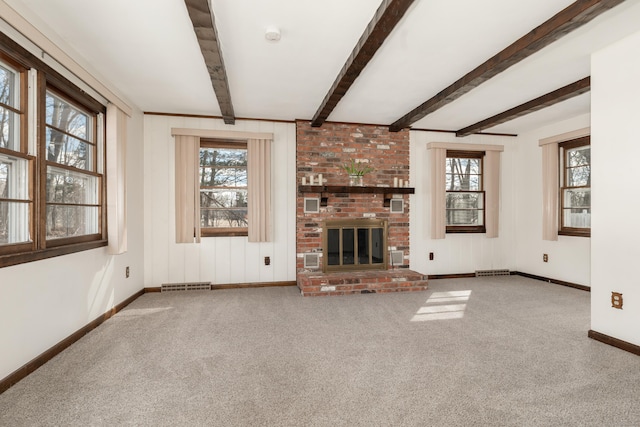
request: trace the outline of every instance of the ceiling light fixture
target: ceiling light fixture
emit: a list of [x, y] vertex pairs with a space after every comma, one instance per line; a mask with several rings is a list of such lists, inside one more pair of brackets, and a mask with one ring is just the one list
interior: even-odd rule
[[265, 34], [265, 38], [270, 41], [279, 41], [281, 37], [281, 35], [280, 31], [277, 27], [273, 26], [269, 26], [271, 27], [267, 27]]

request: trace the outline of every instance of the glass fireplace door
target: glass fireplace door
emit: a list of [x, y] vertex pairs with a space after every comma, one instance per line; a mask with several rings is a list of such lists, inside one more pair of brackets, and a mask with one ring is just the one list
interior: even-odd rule
[[347, 271], [373, 269], [387, 269], [386, 249], [387, 225], [386, 220], [376, 220], [360, 219], [358, 220], [336, 220], [326, 221], [323, 230], [324, 271], [338, 271], [343, 270]]

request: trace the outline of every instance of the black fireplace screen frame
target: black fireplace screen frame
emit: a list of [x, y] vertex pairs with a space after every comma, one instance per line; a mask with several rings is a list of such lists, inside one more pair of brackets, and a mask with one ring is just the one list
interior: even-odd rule
[[383, 219], [358, 218], [360, 219], [347, 219], [325, 220], [323, 224], [322, 238], [323, 260], [323, 272], [371, 270], [386, 270], [388, 266], [388, 221]]

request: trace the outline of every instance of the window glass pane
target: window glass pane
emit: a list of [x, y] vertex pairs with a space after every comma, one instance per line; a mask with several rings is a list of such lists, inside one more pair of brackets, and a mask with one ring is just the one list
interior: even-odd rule
[[585, 166], [590, 165], [590, 146], [584, 146], [566, 150], [568, 151], [566, 152], [567, 164], [568, 167]]
[[327, 232], [327, 265], [340, 265], [340, 253], [339, 249], [340, 239], [340, 229], [328, 229]]
[[484, 206], [483, 193], [447, 193], [446, 198], [446, 209], [447, 225], [452, 225], [479, 226], [483, 225], [483, 212]]
[[481, 174], [481, 159], [477, 158], [464, 158], [448, 157], [446, 160], [446, 191], [479, 191], [482, 189]]
[[30, 207], [30, 203], [12, 202], [4, 202], [0, 201], [0, 245], [30, 242], [29, 229]]
[[385, 248], [383, 248], [383, 237], [384, 237], [382, 228], [373, 228], [372, 231], [372, 237], [371, 235], [372, 243], [372, 264], [379, 264], [384, 262], [384, 254]]
[[346, 229], [342, 229], [342, 240], [343, 256], [342, 265], [351, 265], [355, 264], [355, 233], [354, 229], [344, 228]]
[[0, 107], [0, 147], [10, 149], [18, 152], [20, 148], [20, 131], [19, 133], [20, 126], [19, 121], [21, 116], [4, 107]]
[[201, 227], [206, 228], [216, 227], [225, 228], [233, 227], [236, 228], [243, 228], [248, 226], [247, 217], [247, 212], [246, 208], [242, 209], [236, 209], [230, 208], [228, 209], [201, 209]]
[[19, 102], [19, 92], [18, 88], [19, 78], [19, 74], [15, 71], [3, 65], [0, 65], [0, 103], [8, 105], [17, 109]]
[[46, 134], [46, 140], [47, 160], [61, 164], [74, 167], [80, 169], [93, 170], [93, 146], [63, 133], [47, 127]]
[[9, 199], [17, 199], [28, 200], [29, 196], [28, 191], [28, 161], [23, 159], [6, 156], [0, 154], [0, 198]]
[[92, 141], [92, 130], [91, 128], [92, 122], [88, 114], [87, 114], [58, 97], [48, 92], [46, 98], [46, 122], [47, 124], [81, 139]]
[[572, 208], [568, 209], [563, 209], [563, 226], [573, 228], [590, 228], [590, 208]]
[[469, 193], [462, 192], [458, 193], [447, 193], [446, 202], [446, 209], [483, 209], [483, 193]]
[[455, 209], [446, 211], [447, 219], [447, 225], [456, 226], [483, 226], [483, 218], [482, 211], [476, 210], [460, 210]]
[[572, 228], [590, 228], [590, 215], [591, 217], [590, 205], [591, 191], [588, 189], [567, 189], [563, 190], [563, 219], [562, 226]]
[[589, 187], [586, 189], [564, 189], [564, 208], [590, 208], [590, 196], [591, 192]]
[[481, 177], [478, 175], [464, 175], [459, 174], [451, 175], [447, 174], [446, 177], [446, 191], [479, 191], [481, 188]]
[[221, 166], [234, 167], [247, 165], [247, 150], [243, 148], [238, 149], [224, 148], [200, 148], [200, 164], [203, 166], [213, 166], [211, 165]]
[[201, 226], [205, 228], [218, 227], [247, 227], [247, 152], [246, 148], [219, 148], [201, 147], [199, 152], [200, 160], [200, 184]]
[[445, 173], [450, 174], [458, 174], [462, 173], [471, 174], [480, 174], [480, 164], [481, 159], [477, 158], [463, 158], [449, 157], [446, 161], [446, 168]]
[[369, 264], [369, 228], [361, 229], [357, 229], [358, 247], [358, 264]]
[[[579, 230], [569, 230], [572, 229], [584, 229], [579, 232], [588, 232], [590, 227], [590, 216], [591, 194], [590, 187], [591, 183], [590, 152], [590, 145], [582, 145], [571, 148], [564, 148], [561, 152], [563, 159], [565, 173], [562, 177], [565, 181], [561, 183], [561, 194], [562, 202], [560, 208], [561, 219], [560, 230], [570, 234]], [[568, 145], [575, 144], [582, 142], [569, 141]]]
[[201, 227], [247, 227], [247, 190], [201, 190], [200, 194], [201, 212]]
[[47, 182], [46, 201], [53, 203], [80, 204], [98, 204], [98, 178], [93, 176], [83, 174], [78, 172], [74, 172], [59, 168], [48, 167]]
[[56, 239], [60, 238], [73, 237], [98, 233], [98, 219], [99, 211], [98, 207], [70, 206], [48, 205], [46, 209], [46, 233], [47, 239]]
[[236, 189], [234, 190], [217, 189], [215, 190], [200, 190], [200, 204], [201, 208], [243, 208], [246, 212], [247, 202], [247, 190]]
[[580, 166], [567, 169], [567, 187], [590, 186], [590, 166]]
[[242, 168], [214, 167], [204, 166], [200, 168], [200, 185], [203, 187], [247, 187], [247, 171], [246, 167]]

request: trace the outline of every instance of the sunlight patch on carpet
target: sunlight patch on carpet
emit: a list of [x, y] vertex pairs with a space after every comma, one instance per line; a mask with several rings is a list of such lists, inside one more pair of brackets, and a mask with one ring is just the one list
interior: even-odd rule
[[[424, 306], [420, 307], [412, 318], [411, 322], [418, 322], [436, 320], [447, 320], [463, 318], [467, 305], [466, 303], [470, 298], [472, 290], [464, 291], [438, 292], [433, 293], [427, 300]], [[444, 304], [455, 302], [459, 304]]]
[[139, 317], [148, 315], [169, 310], [173, 309], [173, 307], [161, 307], [157, 308], [133, 309], [125, 309], [118, 313], [113, 317]]

